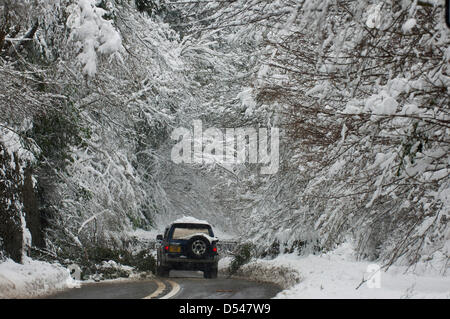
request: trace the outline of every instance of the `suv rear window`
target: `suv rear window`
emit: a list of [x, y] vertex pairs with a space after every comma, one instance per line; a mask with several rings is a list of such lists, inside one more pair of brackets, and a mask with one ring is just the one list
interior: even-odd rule
[[199, 225], [194, 224], [190, 225], [174, 225], [171, 238], [176, 240], [178, 239], [182, 239], [187, 238], [195, 234], [205, 234], [211, 236], [213, 236], [211, 228], [209, 225]]
[[174, 239], [182, 239], [190, 236], [194, 234], [200, 233], [204, 234], [209, 235], [209, 233], [208, 229], [202, 228], [177, 228], [179, 227], [175, 228], [172, 237]]

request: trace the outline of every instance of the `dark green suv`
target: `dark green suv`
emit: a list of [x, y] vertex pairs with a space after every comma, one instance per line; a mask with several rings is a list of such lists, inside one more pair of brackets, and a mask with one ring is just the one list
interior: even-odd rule
[[180, 270], [198, 270], [203, 271], [205, 278], [217, 278], [219, 256], [216, 244], [218, 240], [214, 235], [211, 225], [206, 223], [188, 222], [175, 222], [165, 229], [164, 235], [158, 235], [157, 240], [161, 243], [158, 248], [157, 253], [157, 276], [168, 277], [171, 269]]

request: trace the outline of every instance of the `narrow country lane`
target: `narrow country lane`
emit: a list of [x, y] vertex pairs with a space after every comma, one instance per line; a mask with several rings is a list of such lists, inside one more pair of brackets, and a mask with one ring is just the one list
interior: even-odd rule
[[116, 282], [94, 283], [85, 284], [80, 288], [75, 288], [53, 295], [46, 297], [50, 299], [160, 299], [237, 299], [241, 299], [245, 298], [256, 299], [268, 299], [273, 297], [280, 291], [279, 287], [273, 284], [263, 283], [239, 279], [234, 279], [222, 277], [215, 279], [204, 279], [201, 272], [177, 271], [172, 271], [170, 278], [157, 278], [149, 280], [129, 282]]

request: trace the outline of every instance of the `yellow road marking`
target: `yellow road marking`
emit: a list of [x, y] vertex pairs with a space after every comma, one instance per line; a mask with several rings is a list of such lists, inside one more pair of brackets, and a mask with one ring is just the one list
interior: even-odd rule
[[150, 295], [143, 298], [144, 299], [151, 299], [155, 298], [161, 294], [164, 290], [166, 286], [165, 285], [162, 281], [158, 280], [155, 280], [155, 281], [157, 285], [157, 289]]
[[167, 294], [161, 297], [160, 299], [169, 299], [176, 295], [180, 290], [181, 288], [179, 284], [171, 280], [167, 280], [171, 285], [172, 286], [172, 290]]

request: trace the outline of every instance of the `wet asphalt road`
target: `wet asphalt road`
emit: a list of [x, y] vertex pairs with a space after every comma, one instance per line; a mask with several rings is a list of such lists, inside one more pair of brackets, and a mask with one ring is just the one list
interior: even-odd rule
[[251, 281], [236, 279], [230, 279], [222, 277], [215, 279], [203, 279], [203, 276], [201, 272], [181, 272], [171, 271], [171, 278], [178, 283], [181, 287], [180, 293], [173, 299], [242, 299], [246, 298], [253, 299], [268, 299], [274, 297], [281, 289], [276, 285], [264, 283], [259, 283]]
[[151, 280], [144, 280], [146, 281], [124, 282], [117, 282], [95, 283], [83, 284], [81, 288], [73, 288], [57, 294], [46, 297], [49, 299], [141, 299], [151, 294], [156, 289], [157, 285], [155, 281]]
[[253, 299], [266, 299], [274, 297], [281, 289], [277, 286], [272, 284], [262, 283], [238, 279], [231, 279], [219, 276], [217, 279], [204, 279], [201, 272], [177, 271], [171, 271], [170, 278], [160, 278], [131, 282], [121, 282], [93, 283], [82, 285], [82, 288], [75, 288], [47, 297], [51, 299], [140, 299], [154, 295], [158, 288], [162, 282], [165, 286], [161, 293], [152, 297], [157, 298], [163, 297], [174, 290], [173, 283], [177, 286], [177, 293], [170, 297], [174, 299], [242, 299], [246, 298]]

